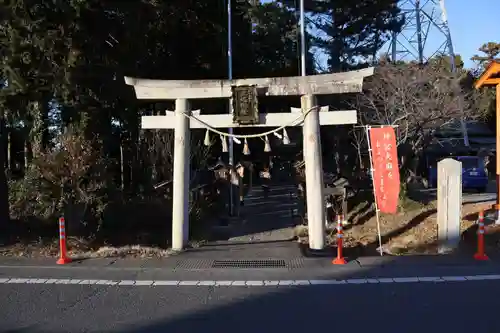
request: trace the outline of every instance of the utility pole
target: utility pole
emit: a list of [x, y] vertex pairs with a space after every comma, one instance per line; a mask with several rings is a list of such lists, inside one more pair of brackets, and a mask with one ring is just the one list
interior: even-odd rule
[[[232, 50], [232, 3], [231, 5], [232, 0], [227, 0], [227, 9], [228, 23], [227, 27], [228, 33], [228, 48], [227, 52], [228, 58], [228, 79], [233, 80]], [[233, 137], [231, 136], [228, 139], [228, 156], [229, 154], [228, 162], [230, 167], [234, 167], [234, 146]], [[234, 212], [233, 192], [233, 186], [229, 186], [230, 196], [230, 201], [229, 199], [230, 207], [230, 215], [232, 216]], [[231, 97], [229, 100], [229, 113], [232, 114], [234, 110], [233, 109], [233, 101]], [[231, 135], [233, 134], [233, 128], [229, 128], [228, 133]]]
[[300, 46], [301, 58], [301, 76], [306, 76], [306, 41], [305, 43], [306, 39], [305, 32], [306, 34], [305, 23], [305, 11], [304, 0], [300, 0], [300, 40], [301, 48]]

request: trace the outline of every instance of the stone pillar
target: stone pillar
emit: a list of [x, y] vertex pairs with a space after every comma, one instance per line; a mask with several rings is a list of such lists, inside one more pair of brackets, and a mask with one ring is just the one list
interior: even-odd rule
[[[304, 120], [303, 131], [304, 145], [303, 150], [304, 154], [305, 168], [308, 228], [309, 240], [309, 247], [313, 250], [322, 250], [325, 246], [325, 211], [323, 195], [323, 178], [322, 157], [320, 131], [319, 116], [319, 109], [315, 109], [307, 114]], [[307, 112], [316, 105], [316, 98], [312, 95], [306, 95], [301, 97], [301, 106], [303, 114]]]
[[187, 242], [189, 235], [189, 193], [190, 171], [190, 145], [189, 118], [182, 114], [190, 112], [189, 107], [188, 99], [177, 99], [175, 103], [175, 127], [173, 185], [172, 224], [172, 250], [182, 250]]
[[437, 199], [438, 203], [437, 212], [438, 231], [439, 253], [445, 253], [457, 248], [460, 241], [461, 210], [462, 204], [462, 163], [451, 158], [447, 158], [439, 162], [437, 166], [438, 170], [438, 178]]

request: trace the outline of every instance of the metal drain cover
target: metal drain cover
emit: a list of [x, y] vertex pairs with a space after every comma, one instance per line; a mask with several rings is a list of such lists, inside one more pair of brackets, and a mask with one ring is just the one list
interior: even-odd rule
[[239, 268], [243, 269], [248, 268], [286, 268], [285, 260], [277, 259], [270, 259], [266, 260], [214, 260], [212, 264], [212, 268]]

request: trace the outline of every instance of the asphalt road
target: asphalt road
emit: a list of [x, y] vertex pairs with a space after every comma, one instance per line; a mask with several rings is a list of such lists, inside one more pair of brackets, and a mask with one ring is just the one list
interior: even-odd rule
[[438, 332], [500, 332], [500, 323], [497, 318], [500, 293], [500, 280], [490, 281], [446, 282], [432, 283], [398, 283], [376, 284], [279, 287], [217, 287], [167, 286], [163, 287], [113, 286], [0, 284], [0, 332], [128, 332], [132, 333], [149, 332], [242, 332], [381, 332], [385, 333]]
[[[467, 189], [462, 191], [462, 197], [463, 203], [473, 203], [492, 202], [496, 200], [496, 182], [490, 182], [486, 191], [482, 192]], [[410, 195], [412, 195], [416, 199], [427, 201], [435, 200], [437, 197], [437, 189], [433, 188], [427, 189], [421, 189]]]

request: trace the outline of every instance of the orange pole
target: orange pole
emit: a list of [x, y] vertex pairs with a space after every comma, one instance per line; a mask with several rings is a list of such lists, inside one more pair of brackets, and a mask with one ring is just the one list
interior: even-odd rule
[[60, 217], [59, 220], [59, 231], [60, 251], [60, 256], [57, 262], [55, 263], [60, 264], [66, 264], [71, 262], [71, 260], [67, 255], [67, 245], [66, 240], [65, 225], [65, 221], [64, 217]]
[[337, 256], [332, 262], [332, 264], [337, 265], [342, 265], [347, 264], [347, 262], [343, 255], [343, 224], [342, 226], [343, 220], [343, 215], [338, 215], [337, 220]]
[[500, 220], [500, 84], [497, 84], [496, 87], [496, 141], [496, 186], [497, 197], [496, 204], [494, 207], [496, 211], [497, 215], [496, 217], [497, 221]]
[[483, 211], [480, 211], [479, 214], [478, 222], [477, 243], [477, 251], [474, 255], [474, 259], [482, 261], [489, 260], [488, 256], [485, 254], [484, 233], [485, 232], [484, 225], [484, 215]]

